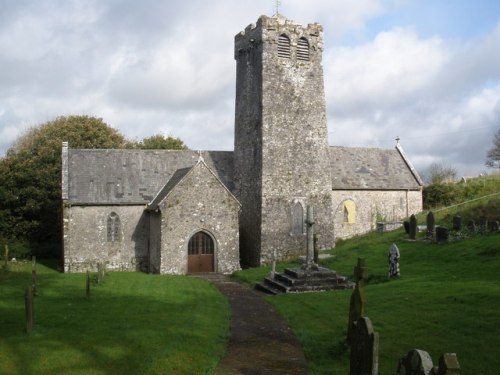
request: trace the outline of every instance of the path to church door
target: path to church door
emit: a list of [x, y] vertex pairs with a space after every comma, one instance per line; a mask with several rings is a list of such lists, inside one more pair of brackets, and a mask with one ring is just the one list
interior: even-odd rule
[[214, 270], [214, 242], [210, 236], [204, 232], [197, 232], [190, 238], [188, 246], [188, 273], [213, 272]]

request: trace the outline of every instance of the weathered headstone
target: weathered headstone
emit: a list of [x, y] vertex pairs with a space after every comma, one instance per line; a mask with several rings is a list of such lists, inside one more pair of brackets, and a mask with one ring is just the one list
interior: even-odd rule
[[32, 256], [32, 292], [35, 297], [37, 294], [37, 284], [36, 265], [36, 257], [34, 256]]
[[475, 233], [476, 231], [476, 225], [474, 220], [470, 220], [468, 221], [466, 226], [468, 231], [472, 233]]
[[87, 269], [86, 276], [86, 298], [89, 299], [90, 297], [90, 274], [88, 270]]
[[427, 233], [426, 233], [428, 238], [432, 238], [434, 236], [435, 226], [435, 220], [434, 215], [432, 211], [431, 211], [427, 214], [426, 221], [427, 229]]
[[366, 301], [364, 295], [363, 280], [366, 276], [365, 258], [358, 258], [357, 264], [354, 268], [354, 274], [356, 283], [355, 288], [351, 296], [350, 303], [349, 316], [347, 338], [347, 342], [351, 344], [352, 337], [352, 333], [353, 325], [357, 320], [365, 315], [365, 309]]
[[417, 228], [417, 222], [416, 218], [414, 214], [412, 214], [410, 218], [409, 233], [409, 239], [412, 240], [416, 240]]
[[454, 353], [444, 353], [439, 359], [439, 366], [434, 368], [430, 375], [460, 375], [460, 365], [458, 361], [457, 355]]
[[488, 225], [488, 221], [486, 217], [482, 217], [478, 222], [478, 231], [483, 234], [484, 233], [487, 231]]
[[397, 370], [397, 375], [460, 375], [460, 366], [457, 357], [455, 353], [445, 353], [440, 357], [438, 366], [434, 367], [432, 359], [430, 355], [426, 351], [414, 349], [408, 352], [404, 357], [400, 359]]
[[409, 234], [410, 232], [410, 222], [408, 221], [404, 221], [403, 224], [405, 231], [406, 234]]
[[400, 270], [399, 265], [400, 253], [398, 248], [396, 244], [392, 244], [389, 250], [388, 256], [389, 262], [389, 272], [388, 277], [391, 278], [400, 276]]
[[378, 333], [374, 331], [371, 321], [368, 317], [362, 317], [353, 323], [351, 348], [350, 357], [350, 375], [378, 375], [378, 356], [379, 338]]
[[454, 215], [452, 221], [452, 230], [455, 231], [460, 231], [462, 228], [462, 223], [461, 216], [457, 214], [458, 215]]
[[443, 243], [448, 241], [449, 235], [449, 229], [445, 227], [439, 226], [437, 227], [436, 228], [436, 241], [439, 243]]
[[272, 263], [271, 270], [268, 276], [272, 279], [275, 279], [276, 271], [276, 249], [274, 249], [272, 255]]
[[500, 225], [498, 221], [490, 221], [488, 224], [488, 230], [493, 233], [499, 231], [499, 227]]
[[25, 292], [25, 306], [26, 328], [26, 333], [30, 333], [33, 329], [34, 325], [34, 310], [33, 295], [33, 291], [31, 286], [28, 286]]

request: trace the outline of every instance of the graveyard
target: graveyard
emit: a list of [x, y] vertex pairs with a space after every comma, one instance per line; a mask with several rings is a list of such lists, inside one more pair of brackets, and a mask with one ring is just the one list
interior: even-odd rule
[[[108, 272], [104, 275], [90, 274], [89, 296], [86, 295], [85, 274], [63, 274], [56, 271], [55, 261], [38, 261], [36, 267], [36, 289], [33, 330], [26, 334], [24, 290], [32, 281], [32, 264], [29, 260], [0, 264], [0, 374], [94, 374], [139, 373], [212, 374], [219, 360], [223, 357], [229, 330], [230, 309], [227, 302], [217, 290], [205, 280], [182, 276], [164, 276], [125, 272]], [[329, 251], [332, 257], [320, 260], [320, 266], [333, 269], [353, 282], [358, 258], [363, 258], [365, 312], [379, 337], [378, 360], [379, 374], [395, 373], [400, 359], [413, 349], [428, 351], [435, 364], [442, 353], [456, 353], [463, 374], [472, 373], [496, 375], [500, 367], [498, 326], [500, 309], [500, 288], [498, 276], [500, 265], [500, 233], [472, 233], [451, 231], [448, 242], [442, 243], [427, 239], [427, 230], [417, 231], [415, 241], [402, 229], [390, 232], [374, 232], [368, 235], [338, 242], [336, 248]], [[349, 374], [350, 348], [346, 342], [350, 300], [353, 289], [313, 293], [293, 293], [264, 297], [285, 317], [301, 344], [308, 362], [310, 374]], [[270, 273], [271, 265], [237, 272], [232, 278], [252, 286]], [[395, 243], [400, 253], [399, 275], [389, 279], [389, 249]], [[452, 228], [455, 211], [447, 215], [436, 213], [436, 224]], [[299, 260], [277, 263], [276, 271], [302, 266]], [[416, 218], [419, 228], [426, 226], [426, 214]], [[499, 199], [487, 204], [496, 208]]]

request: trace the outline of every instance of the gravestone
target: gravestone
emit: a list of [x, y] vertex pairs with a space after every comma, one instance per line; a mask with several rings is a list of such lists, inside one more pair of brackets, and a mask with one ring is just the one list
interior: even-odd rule
[[416, 240], [417, 228], [417, 222], [416, 218], [414, 214], [412, 214], [410, 218], [409, 229], [409, 239], [412, 240]]
[[453, 231], [460, 231], [462, 227], [462, 225], [461, 216], [457, 214], [453, 216], [452, 223], [453, 223], [452, 228]]
[[432, 359], [427, 352], [422, 350], [415, 349], [408, 352], [404, 357], [399, 360], [397, 371], [396, 375], [428, 375], [433, 368], [433, 364]]
[[8, 268], [8, 261], [9, 253], [9, 249], [7, 244], [5, 244], [4, 255], [4, 268], [7, 272]]
[[272, 258], [272, 265], [271, 270], [268, 276], [269, 277], [274, 280], [275, 279], [276, 271], [276, 249], [273, 249]]
[[399, 265], [400, 253], [398, 248], [396, 244], [392, 244], [389, 250], [388, 256], [389, 262], [389, 272], [388, 277], [391, 278], [400, 276], [400, 270]]
[[350, 355], [350, 375], [378, 375], [378, 357], [379, 337], [377, 332], [374, 332], [372, 324], [368, 317], [362, 317], [353, 323], [351, 348]]
[[444, 243], [448, 241], [449, 235], [449, 229], [445, 227], [439, 226], [437, 227], [436, 228], [436, 241], [439, 243]]
[[408, 221], [404, 221], [403, 224], [405, 231], [406, 234], [409, 234], [410, 232], [410, 222]]
[[86, 298], [89, 299], [90, 297], [90, 274], [88, 270], [87, 269], [86, 276]]
[[476, 232], [476, 225], [474, 220], [470, 220], [468, 221], [466, 226], [468, 231], [472, 233]]
[[498, 221], [490, 221], [488, 225], [488, 230], [493, 233], [498, 231], [500, 226]]
[[314, 246], [314, 263], [317, 264], [319, 263], [319, 255], [318, 242], [318, 238], [316, 234], [314, 234], [314, 240], [313, 238]]
[[25, 292], [25, 307], [26, 329], [26, 333], [30, 333], [33, 329], [34, 325], [34, 310], [33, 295], [33, 291], [31, 286], [28, 286]]
[[354, 275], [356, 283], [355, 288], [351, 296], [350, 300], [349, 319], [348, 324], [347, 341], [350, 345], [352, 338], [352, 334], [353, 324], [359, 319], [365, 315], [365, 309], [366, 301], [364, 295], [363, 280], [366, 276], [367, 271], [365, 265], [365, 258], [358, 258], [357, 264], [354, 268]]
[[434, 367], [431, 356], [426, 351], [415, 349], [408, 352], [404, 357], [400, 359], [397, 370], [397, 375], [460, 375], [460, 366], [457, 357], [455, 353], [445, 353], [440, 357], [438, 366]]
[[485, 218], [487, 217], [482, 217], [478, 222], [478, 231], [482, 234], [486, 232], [488, 225], [488, 220]]
[[433, 371], [431, 371], [430, 375], [460, 375], [460, 367], [456, 353], [444, 353], [439, 359], [439, 364], [438, 368], [434, 367]]
[[427, 233], [426, 233], [428, 238], [432, 238], [434, 236], [435, 226], [435, 220], [434, 215], [432, 211], [430, 211], [427, 215], [426, 219], [427, 229]]

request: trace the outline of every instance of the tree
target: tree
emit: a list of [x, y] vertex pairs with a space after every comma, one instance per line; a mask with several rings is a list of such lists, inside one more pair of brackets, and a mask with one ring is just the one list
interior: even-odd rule
[[184, 143], [181, 139], [172, 137], [170, 136], [166, 137], [160, 134], [149, 137], [145, 138], [140, 142], [139, 142], [134, 145], [135, 148], [146, 149], [164, 149], [183, 150], [188, 149]]
[[491, 168], [500, 168], [500, 130], [499, 128], [495, 134], [493, 142], [494, 146], [488, 151], [487, 155], [486, 166], [490, 167]]
[[432, 163], [427, 170], [425, 179], [428, 184], [440, 184], [454, 181], [457, 175], [457, 170], [451, 166], [441, 163]]
[[25, 132], [7, 152], [6, 156], [0, 159], [0, 180], [1, 192], [0, 210], [1, 228], [5, 237], [22, 239], [26, 239], [32, 243], [41, 244], [60, 244], [61, 178], [61, 150], [63, 141], [68, 141], [71, 148], [124, 148], [127, 143], [124, 137], [116, 130], [104, 123], [102, 119], [88, 116], [59, 117], [54, 120], [32, 128]]

